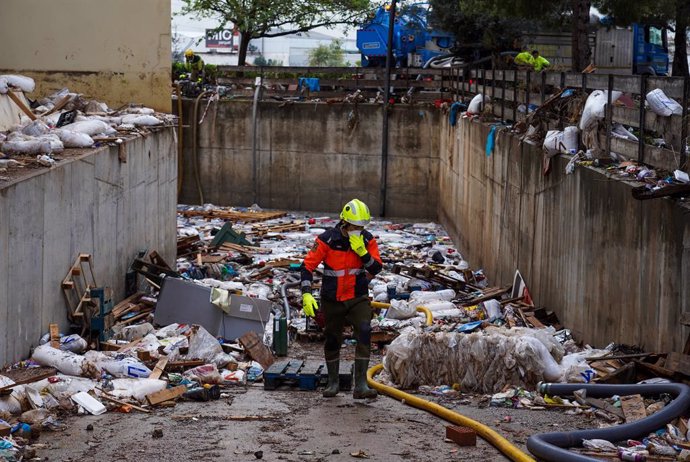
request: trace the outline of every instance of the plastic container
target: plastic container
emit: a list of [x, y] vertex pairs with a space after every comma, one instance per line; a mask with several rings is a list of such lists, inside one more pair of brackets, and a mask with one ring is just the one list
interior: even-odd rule
[[288, 349], [287, 326], [287, 319], [284, 317], [278, 316], [274, 318], [273, 329], [273, 349], [276, 355], [280, 357], [284, 357], [287, 356]]

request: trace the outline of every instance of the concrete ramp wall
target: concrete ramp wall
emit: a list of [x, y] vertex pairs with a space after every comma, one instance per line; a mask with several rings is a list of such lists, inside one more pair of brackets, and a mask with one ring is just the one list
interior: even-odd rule
[[[248, 206], [255, 202], [265, 208], [327, 212], [338, 212], [346, 201], [356, 197], [366, 202], [374, 215], [380, 213], [382, 108], [379, 104], [329, 104], [302, 102], [260, 102], [257, 119], [256, 164], [253, 153], [252, 103], [248, 101], [223, 101], [209, 106], [198, 132], [198, 165], [204, 201], [220, 205]], [[386, 215], [430, 219], [436, 218], [438, 191], [438, 133], [441, 117], [440, 111], [424, 107], [398, 106], [391, 110]], [[185, 129], [184, 137], [183, 186], [180, 203], [199, 203], [199, 193], [195, 179], [191, 129]], [[183, 111], [185, 125], [191, 125], [194, 101], [186, 100]], [[200, 120], [208, 102], [202, 101], [197, 109]], [[258, 176], [254, 181], [254, 167]]]
[[542, 176], [542, 150], [522, 143], [508, 134], [498, 134], [495, 152], [489, 158], [484, 154], [489, 127], [461, 119], [455, 128], [444, 121], [440, 134], [441, 140], [439, 214], [441, 221], [473, 266], [485, 268], [491, 281], [497, 284], [511, 283], [516, 267], [520, 270], [536, 303], [556, 312], [564, 326], [571, 329], [576, 338], [603, 347], [611, 341], [642, 345], [647, 351], [682, 351], [689, 331], [679, 323], [681, 313], [690, 307], [690, 211], [689, 205], [666, 199], [639, 201], [631, 196], [632, 186], [593, 169], [578, 167], [573, 175], [565, 175], [566, 158], [555, 158], [550, 176]]
[[67, 309], [61, 288], [61, 282], [79, 253], [91, 253], [93, 257], [96, 283], [114, 288], [115, 302], [124, 298], [124, 274], [139, 249], [158, 250], [170, 263], [174, 262], [176, 251], [177, 158], [172, 129], [165, 129], [127, 143], [127, 163], [121, 163], [118, 158], [118, 148], [105, 147], [86, 151], [77, 157], [68, 158], [51, 169], [40, 169], [18, 181], [0, 183], [0, 366], [28, 357], [31, 347], [36, 346], [50, 323], [58, 323], [63, 330], [67, 327]]

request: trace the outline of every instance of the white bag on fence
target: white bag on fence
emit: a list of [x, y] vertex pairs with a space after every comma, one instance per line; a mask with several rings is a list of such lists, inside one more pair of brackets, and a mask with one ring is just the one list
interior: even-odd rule
[[[594, 90], [589, 96], [585, 104], [579, 126], [580, 130], [585, 131], [593, 125], [599, 120], [603, 120], [605, 117], [605, 108], [608, 101], [608, 91]], [[618, 91], [612, 91], [611, 98], [612, 103], [616, 101], [623, 93]]]
[[651, 110], [657, 114], [666, 117], [673, 115], [682, 115], [682, 106], [677, 102], [671, 98], [668, 97], [662, 90], [657, 88], [647, 93], [646, 100]]
[[543, 147], [548, 157], [552, 157], [564, 151], [563, 143], [564, 133], [563, 131], [555, 130], [549, 130], [544, 140]]
[[563, 143], [567, 154], [574, 154], [578, 152], [579, 148], [579, 129], [575, 126], [569, 126], [564, 128]]
[[483, 104], [490, 102], [490, 97], [481, 94], [477, 94], [471, 101], [468, 107], [467, 113], [478, 114], [483, 110]]

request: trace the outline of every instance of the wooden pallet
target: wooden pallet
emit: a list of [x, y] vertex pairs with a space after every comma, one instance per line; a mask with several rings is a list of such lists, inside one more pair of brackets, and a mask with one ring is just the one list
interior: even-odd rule
[[68, 308], [68, 318], [74, 322], [79, 318], [83, 318], [85, 314], [85, 310], [86, 306], [91, 306], [91, 302], [90, 289], [97, 287], [92, 265], [92, 257], [90, 254], [80, 253], [63, 280], [61, 285]]
[[269, 233], [277, 233], [299, 231], [305, 231], [305, 225], [304, 221], [297, 221], [293, 223], [271, 225], [253, 225], [250, 234], [254, 234], [259, 236], [263, 236]]
[[252, 223], [270, 220], [280, 218], [287, 216], [287, 212], [281, 211], [263, 211], [259, 212], [249, 211], [240, 211], [228, 209], [213, 209], [209, 210], [187, 210], [179, 212], [182, 215], [186, 217], [201, 217], [207, 219], [219, 218], [228, 221]]
[[[291, 359], [276, 362], [270, 367], [264, 371], [264, 390], [274, 390], [281, 386], [285, 386], [301, 390], [310, 391], [316, 390], [317, 386], [324, 385], [327, 381], [327, 369], [324, 362], [316, 361], [306, 361]], [[352, 380], [353, 362], [349, 361], [341, 361], [339, 370], [340, 386], [340, 390], [347, 391], [352, 388]]]

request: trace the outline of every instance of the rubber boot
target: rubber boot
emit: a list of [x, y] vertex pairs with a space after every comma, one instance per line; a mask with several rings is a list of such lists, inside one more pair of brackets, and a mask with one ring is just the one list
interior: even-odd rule
[[326, 388], [323, 392], [323, 397], [328, 398], [334, 397], [338, 394], [339, 390], [339, 360], [334, 360], [332, 361], [327, 361], [326, 363], [328, 374], [328, 383]]
[[353, 399], [363, 399], [376, 398], [378, 394], [376, 390], [369, 388], [367, 384], [367, 373], [369, 361], [368, 359], [355, 359], [354, 370], [355, 387], [353, 391]]

